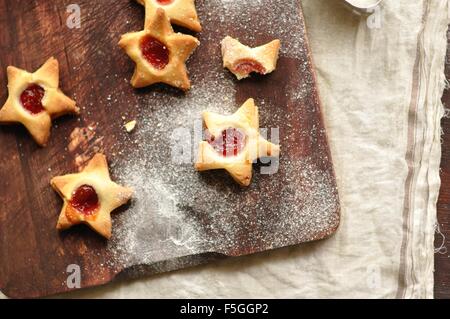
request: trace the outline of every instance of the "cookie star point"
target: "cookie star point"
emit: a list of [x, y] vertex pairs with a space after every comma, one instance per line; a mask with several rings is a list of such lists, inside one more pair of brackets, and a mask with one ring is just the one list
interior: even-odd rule
[[19, 80], [19, 79], [22, 74], [27, 75], [29, 75], [29, 73], [16, 67], [12, 66], [8, 66], [7, 69], [8, 89], [9, 89], [18, 85], [14, 82], [17, 80]]
[[167, 15], [165, 10], [161, 8], [157, 8], [156, 10], [152, 10], [148, 8], [149, 4], [145, 4], [146, 12], [144, 27], [145, 30], [155, 30], [155, 33], [164, 36], [165, 34], [169, 34], [174, 32], [169, 19]]
[[101, 175], [105, 178], [109, 180], [110, 180], [110, 176], [109, 171], [107, 160], [105, 155], [101, 153], [96, 153], [92, 158], [87, 164], [83, 170], [86, 173], [95, 173]]
[[86, 224], [101, 235], [108, 239], [111, 237], [112, 227], [111, 216], [111, 212], [117, 208], [125, 204], [131, 199], [133, 192], [131, 188], [118, 185], [110, 179], [109, 171], [106, 157], [102, 154], [96, 154], [82, 171], [78, 173], [54, 177], [50, 183], [53, 188], [62, 198], [64, 202], [56, 227], [59, 230], [64, 230], [79, 224]]
[[8, 99], [0, 110], [0, 124], [5, 124], [20, 123], [24, 125], [37, 143], [41, 146], [45, 146], [49, 139], [51, 127], [51, 119], [70, 113], [78, 115], [79, 111], [75, 101], [66, 96], [59, 88], [59, 67], [58, 62], [55, 58], [51, 57], [37, 70], [33, 74], [13, 66], [7, 67], [8, 89]]
[[34, 78], [38, 81], [42, 79], [46, 79], [46, 81], [50, 87], [57, 88], [59, 83], [59, 64], [57, 60], [53, 57], [50, 57], [33, 75]]
[[14, 110], [12, 106], [11, 100], [8, 97], [8, 99], [0, 110], [0, 118], [3, 123], [13, 123], [17, 121]]
[[159, 9], [165, 10], [169, 19], [171, 23], [187, 28], [193, 31], [198, 32], [202, 31], [202, 27], [196, 9], [194, 0], [135, 0], [140, 4], [145, 6], [149, 11], [153, 12]]

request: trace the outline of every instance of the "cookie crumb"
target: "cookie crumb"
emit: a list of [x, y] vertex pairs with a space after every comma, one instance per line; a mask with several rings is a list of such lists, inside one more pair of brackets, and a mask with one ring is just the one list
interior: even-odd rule
[[134, 121], [131, 121], [125, 124], [124, 126], [127, 132], [130, 133], [135, 129], [137, 123], [136, 120], [132, 120]]

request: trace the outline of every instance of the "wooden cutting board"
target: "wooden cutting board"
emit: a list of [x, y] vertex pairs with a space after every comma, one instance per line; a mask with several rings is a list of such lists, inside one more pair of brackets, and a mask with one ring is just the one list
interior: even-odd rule
[[[46, 0], [24, 1], [0, 0], [0, 87], [0, 104], [7, 100], [6, 66], [12, 65], [32, 71], [52, 55], [61, 62], [61, 89], [77, 101], [82, 110], [81, 117], [65, 117], [55, 121], [49, 145], [45, 148], [38, 147], [21, 126], [4, 126], [0, 128], [0, 291], [11, 297], [38, 297], [78, 289], [66, 283], [76, 267], [80, 267], [81, 288], [105, 284], [117, 277], [134, 277], [189, 267], [229, 256], [239, 256], [325, 238], [335, 232], [339, 223], [339, 200], [301, 8], [297, 0], [196, 1], [204, 30], [198, 35], [201, 45], [187, 63], [193, 86], [187, 94], [161, 84], [135, 91], [128, 83], [135, 66], [116, 44], [122, 34], [143, 29], [144, 8], [129, 0], [77, 1], [81, 9], [81, 29], [71, 29], [66, 26], [68, 0], [54, 1]], [[205, 109], [227, 114], [232, 113], [251, 96], [259, 106], [261, 128], [269, 128], [269, 139], [278, 130], [282, 152], [277, 173], [270, 175], [262, 174], [265, 164], [255, 164], [253, 184], [245, 189], [238, 187], [226, 173], [220, 171], [201, 173], [194, 172], [192, 163], [178, 163], [172, 159], [174, 142], [185, 142], [187, 152], [195, 146], [194, 128], [201, 124], [201, 111]], [[59, 234], [54, 228], [63, 202], [48, 184], [51, 177], [77, 171], [91, 155], [100, 150], [108, 156], [113, 180], [134, 187], [136, 194], [131, 203], [113, 214], [113, 238], [108, 242], [82, 225]], [[278, 69], [269, 76], [252, 78], [239, 82], [221, 66], [220, 42], [228, 34], [254, 47], [280, 37], [282, 46]], [[125, 132], [122, 124], [136, 118], [138, 125], [132, 134]]]

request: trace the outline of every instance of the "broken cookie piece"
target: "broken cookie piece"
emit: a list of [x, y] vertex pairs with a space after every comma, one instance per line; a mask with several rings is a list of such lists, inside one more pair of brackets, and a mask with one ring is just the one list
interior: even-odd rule
[[237, 39], [227, 36], [221, 42], [222, 47], [223, 63], [224, 68], [228, 68], [237, 78], [239, 80], [249, 77], [251, 73], [257, 73], [263, 75], [269, 74], [276, 69], [281, 42], [277, 39], [264, 45], [254, 48], [249, 47], [240, 43]]

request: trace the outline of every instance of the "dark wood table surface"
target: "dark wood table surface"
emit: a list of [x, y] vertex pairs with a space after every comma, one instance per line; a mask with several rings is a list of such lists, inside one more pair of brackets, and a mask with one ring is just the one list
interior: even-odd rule
[[[446, 249], [440, 253], [435, 253], [435, 298], [450, 298], [450, 251], [449, 247], [450, 239], [450, 118], [445, 116], [442, 120], [442, 130], [443, 128], [442, 143], [441, 180], [442, 183], [437, 208], [438, 221], [441, 234], [437, 233], [435, 240], [435, 247], [440, 247], [443, 240], [442, 234], [445, 236], [444, 242]], [[450, 44], [447, 51], [446, 66], [445, 73], [447, 79], [450, 79]], [[450, 89], [446, 89], [443, 96], [443, 102], [446, 109], [450, 108]], [[448, 33], [449, 45], [450, 43], [450, 29]]]

